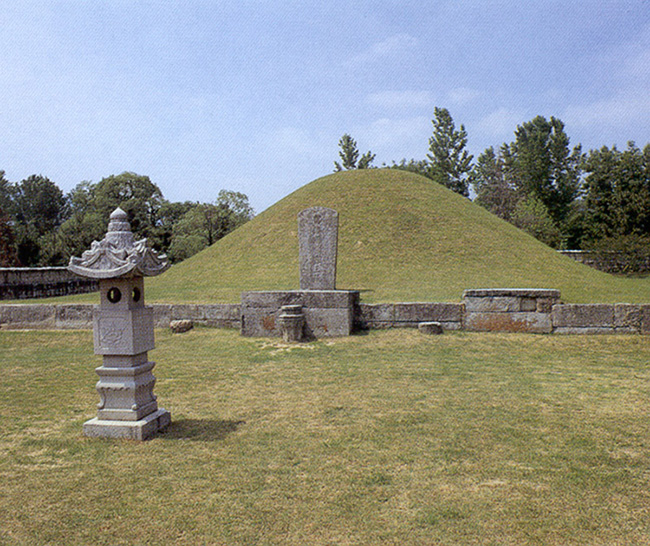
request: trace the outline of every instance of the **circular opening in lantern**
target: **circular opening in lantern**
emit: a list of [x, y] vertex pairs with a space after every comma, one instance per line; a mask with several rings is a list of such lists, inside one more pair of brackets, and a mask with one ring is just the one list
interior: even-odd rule
[[121, 292], [118, 288], [114, 287], [109, 289], [107, 293], [107, 297], [108, 301], [114, 304], [119, 302], [121, 299]]
[[132, 300], [137, 303], [138, 302], [140, 301], [141, 297], [141, 292], [139, 288], [138, 287], [134, 287], [133, 289], [132, 296]]

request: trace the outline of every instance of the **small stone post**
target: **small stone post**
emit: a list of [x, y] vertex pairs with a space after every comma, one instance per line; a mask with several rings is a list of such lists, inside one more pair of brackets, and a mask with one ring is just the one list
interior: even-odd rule
[[286, 342], [301, 342], [304, 336], [303, 334], [305, 319], [301, 305], [286, 305], [281, 307], [278, 317], [278, 321], [283, 340]]
[[155, 378], [152, 373], [155, 363], [148, 360], [148, 351], [154, 348], [153, 308], [144, 306], [144, 276], [158, 275], [170, 267], [165, 255], [158, 256], [147, 244], [146, 239], [135, 241], [125, 212], [118, 208], [111, 214], [107, 233], [103, 241], [93, 242], [90, 250], [83, 253], [81, 258], [71, 257], [68, 269], [78, 275], [99, 280], [101, 298], [93, 313], [95, 354], [102, 355], [103, 365], [95, 369], [100, 378], [96, 386], [100, 399], [97, 416], [83, 424], [83, 433], [87, 436], [146, 440], [171, 424], [171, 414], [159, 406], [153, 391]]

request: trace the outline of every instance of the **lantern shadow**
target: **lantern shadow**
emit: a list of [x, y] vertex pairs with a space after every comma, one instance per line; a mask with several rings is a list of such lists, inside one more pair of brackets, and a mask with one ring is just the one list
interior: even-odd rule
[[242, 420], [237, 421], [231, 420], [207, 419], [185, 419], [173, 420], [165, 432], [159, 435], [159, 438], [167, 440], [220, 441], [235, 431], [246, 422]]

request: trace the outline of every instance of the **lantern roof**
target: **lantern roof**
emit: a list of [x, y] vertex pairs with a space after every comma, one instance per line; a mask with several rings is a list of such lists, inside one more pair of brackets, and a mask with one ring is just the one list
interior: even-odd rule
[[80, 276], [101, 279], [124, 277], [153, 276], [160, 274], [171, 266], [165, 254], [159, 254], [149, 247], [146, 239], [135, 241], [127, 215], [119, 206], [111, 215], [106, 235], [101, 241], [93, 241], [90, 250], [83, 252], [81, 258], [71, 256], [68, 270]]

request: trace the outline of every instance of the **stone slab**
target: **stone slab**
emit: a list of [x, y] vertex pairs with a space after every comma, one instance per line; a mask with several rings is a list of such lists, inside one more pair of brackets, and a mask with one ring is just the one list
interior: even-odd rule
[[552, 317], [554, 328], [615, 328], [615, 306], [612, 304], [563, 304], [553, 306]]
[[83, 424], [83, 434], [88, 437], [117, 438], [128, 439], [142, 441], [149, 439], [159, 432], [164, 430], [171, 424], [171, 414], [166, 410], [161, 408], [140, 420], [131, 422], [123, 421], [101, 420], [95, 417]]
[[0, 306], [0, 327], [10, 329], [52, 329], [56, 328], [56, 306], [46, 304], [28, 305], [13, 305], [9, 304]]
[[536, 299], [526, 297], [504, 296], [486, 296], [478, 297], [470, 296], [464, 298], [465, 307], [467, 313], [472, 313], [476, 312], [481, 313], [503, 313], [518, 312], [522, 311], [521, 304], [523, 299], [528, 303], [532, 299], [535, 301], [535, 306], [531, 309], [527, 309], [527, 311], [536, 311], [536, 303]]
[[469, 331], [506, 332], [537, 333], [551, 333], [553, 329], [553, 325], [551, 319], [551, 315], [544, 313], [529, 313], [521, 312], [519, 313], [469, 313], [465, 316], [464, 323], [464, 328]]
[[338, 241], [338, 214], [335, 210], [324, 207], [312, 207], [301, 211], [298, 215], [298, 228], [300, 275], [300, 290], [334, 290], [336, 286], [337, 249]]
[[421, 333], [431, 335], [439, 335], [443, 333], [443, 328], [440, 322], [437, 322], [423, 322], [418, 324], [418, 329]]
[[90, 304], [69, 304], [62, 306], [56, 305], [55, 327], [58, 329], [89, 329], [93, 327], [93, 313], [94, 305]]
[[463, 298], [472, 297], [506, 297], [547, 298], [559, 300], [561, 296], [560, 291], [555, 289], [529, 288], [499, 288], [497, 289], [475, 289], [465, 290], [463, 293]]
[[463, 314], [463, 305], [454, 303], [427, 303], [416, 302], [412, 303], [394, 303], [394, 321], [397, 322], [461, 322]]
[[288, 290], [286, 291], [248, 291], [242, 293], [242, 307], [268, 307], [275, 308], [279, 306], [292, 305], [302, 305], [303, 307], [324, 308], [345, 308], [351, 305], [357, 305], [359, 298], [359, 291], [351, 290]]

